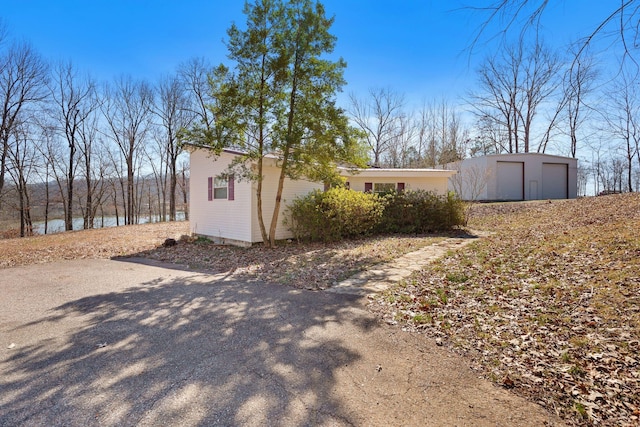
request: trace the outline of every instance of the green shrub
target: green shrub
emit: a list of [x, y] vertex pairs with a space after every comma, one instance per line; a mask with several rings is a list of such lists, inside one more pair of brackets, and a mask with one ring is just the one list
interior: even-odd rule
[[382, 220], [375, 231], [382, 233], [420, 234], [438, 231], [445, 231], [464, 224], [464, 204], [455, 194], [450, 192], [444, 197], [428, 191], [418, 190], [413, 191], [394, 192], [384, 195], [385, 207]]
[[393, 233], [412, 234], [422, 234], [439, 231], [445, 231], [464, 224], [464, 203], [452, 193], [442, 196], [423, 190], [414, 191], [390, 192], [380, 196], [374, 193], [364, 193], [342, 188], [333, 188], [325, 192], [317, 190], [297, 199], [288, 207], [289, 213], [286, 223], [297, 239], [308, 239], [314, 241], [333, 241], [365, 235], [373, 232], [381, 234]]
[[383, 200], [375, 194], [358, 192], [343, 188], [333, 188], [325, 192], [317, 190], [303, 197], [295, 199], [289, 207], [289, 217], [286, 223], [297, 239], [305, 239], [325, 241], [334, 241], [368, 234], [375, 228], [381, 219], [384, 208]]

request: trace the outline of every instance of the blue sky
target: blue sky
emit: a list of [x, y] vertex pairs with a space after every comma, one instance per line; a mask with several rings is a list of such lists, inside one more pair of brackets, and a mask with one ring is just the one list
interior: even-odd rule
[[[122, 74], [153, 81], [162, 75], [173, 72], [178, 64], [195, 56], [207, 58], [213, 64], [227, 61], [223, 40], [231, 22], [244, 23], [242, 0], [4, 0], [0, 13], [12, 36], [29, 41], [46, 58], [54, 60], [72, 60], [75, 65], [101, 80], [108, 80]], [[471, 57], [467, 49], [481, 20], [481, 16], [458, 8], [464, 3], [486, 4], [489, 0], [398, 0], [394, 1], [364, 0], [325, 0], [324, 4], [328, 15], [335, 15], [334, 33], [338, 38], [336, 53], [347, 61], [345, 93], [365, 94], [368, 88], [388, 87], [405, 94], [409, 102], [417, 105], [423, 100], [446, 98], [454, 101], [473, 85], [475, 78], [473, 71], [478, 61], [491, 50], [491, 44], [479, 46]], [[611, 5], [601, 0], [568, 0], [555, 2], [548, 8], [545, 20], [545, 39], [559, 46], [593, 29]]]

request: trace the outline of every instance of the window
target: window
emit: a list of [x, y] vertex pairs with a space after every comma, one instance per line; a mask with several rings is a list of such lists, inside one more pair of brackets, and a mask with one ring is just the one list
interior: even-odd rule
[[396, 185], [393, 183], [374, 183], [373, 190], [376, 193], [385, 193], [392, 192], [396, 190]]
[[222, 178], [218, 178], [216, 177], [214, 181], [214, 199], [227, 199], [228, 187], [227, 189], [228, 183], [227, 179]]
[[213, 178], [209, 178], [209, 200], [216, 199], [221, 199], [234, 200], [234, 178], [231, 174], [228, 178], [223, 178], [217, 177]]

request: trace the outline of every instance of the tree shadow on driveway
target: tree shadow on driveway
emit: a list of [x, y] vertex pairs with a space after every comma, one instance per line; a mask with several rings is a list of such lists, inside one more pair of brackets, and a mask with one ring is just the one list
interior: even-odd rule
[[[274, 425], [346, 425], [358, 423], [346, 405], [333, 391], [339, 371], [361, 359], [361, 354], [348, 343], [349, 331], [368, 330], [375, 322], [354, 320], [353, 300], [348, 297], [297, 290], [275, 285], [220, 280], [210, 276], [185, 272], [174, 272], [166, 276], [147, 274], [148, 278], [112, 292], [90, 293], [54, 306], [40, 316], [29, 321], [11, 320], [1, 329], [14, 339], [26, 336], [24, 342], [0, 359], [1, 372], [0, 425]], [[156, 269], [148, 266], [134, 266], [133, 269]]]

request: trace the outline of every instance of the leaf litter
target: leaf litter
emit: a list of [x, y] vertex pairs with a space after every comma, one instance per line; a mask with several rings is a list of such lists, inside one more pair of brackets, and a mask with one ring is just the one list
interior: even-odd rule
[[640, 195], [636, 193], [568, 200], [475, 205], [472, 211], [470, 227], [494, 232], [490, 236], [442, 258], [391, 289], [370, 299], [369, 307], [389, 323], [403, 325], [405, 329], [423, 332], [471, 358], [473, 367], [493, 381], [554, 411], [572, 425], [627, 426], [640, 424]]

